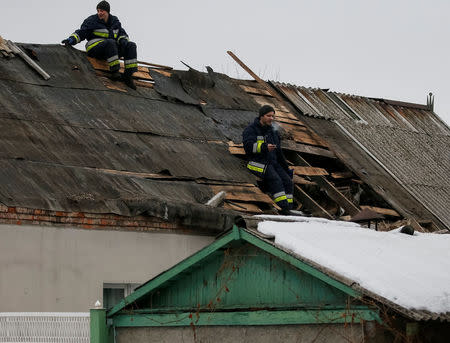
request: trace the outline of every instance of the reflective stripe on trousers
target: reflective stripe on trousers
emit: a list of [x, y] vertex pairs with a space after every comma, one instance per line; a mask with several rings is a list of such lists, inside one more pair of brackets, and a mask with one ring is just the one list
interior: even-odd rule
[[104, 41], [104, 39], [98, 38], [94, 39], [93, 39], [87, 42], [85, 47], [86, 49], [86, 51], [88, 51], [99, 44], [100, 43]]
[[125, 67], [126, 69], [129, 68], [133, 68], [137, 67], [137, 59], [127, 59], [129, 60], [124, 60]]
[[107, 59], [107, 61], [110, 67], [111, 67], [120, 63], [118, 54], [113, 56]]
[[273, 194], [273, 198], [275, 203], [277, 203], [284, 200], [288, 200], [287, 199], [286, 195], [284, 191], [283, 191]]
[[264, 164], [252, 161], [249, 161], [247, 165], [247, 168], [253, 171], [259, 172], [260, 173], [264, 173], [266, 166]]
[[293, 203], [293, 194], [286, 194], [287, 202], [291, 204]]

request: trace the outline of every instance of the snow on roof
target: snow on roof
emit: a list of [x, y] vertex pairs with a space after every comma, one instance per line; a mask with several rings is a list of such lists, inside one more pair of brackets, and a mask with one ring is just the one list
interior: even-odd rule
[[399, 229], [388, 232], [381, 232], [363, 228], [354, 223], [327, 220], [320, 218], [294, 217], [284, 217], [291, 222], [280, 222], [270, 221], [272, 216], [257, 216], [269, 220], [258, 223], [258, 231], [267, 235], [274, 235], [276, 244], [358, 283], [362, 287], [398, 305], [411, 310], [422, 310], [438, 313], [450, 312], [450, 235], [442, 235], [426, 233], [415, 233], [413, 236], [401, 233]]

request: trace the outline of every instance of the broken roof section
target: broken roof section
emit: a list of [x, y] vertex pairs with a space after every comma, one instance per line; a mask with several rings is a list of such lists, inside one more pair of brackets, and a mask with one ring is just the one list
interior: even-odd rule
[[[201, 205], [214, 195], [216, 190], [213, 186], [235, 186], [235, 192], [259, 196], [259, 201], [270, 204], [270, 199], [255, 186], [255, 177], [247, 171], [243, 162], [228, 152], [228, 138], [214, 120], [203, 113], [196, 87], [208, 86], [200, 76], [191, 72], [180, 72], [179, 81], [189, 85], [195, 100], [183, 101], [148, 87], [141, 87], [136, 91], [110, 89], [117, 86], [97, 74], [83, 52], [57, 45], [20, 44], [23, 50], [32, 52], [41, 67], [52, 76], [46, 82], [19, 58], [0, 59], [0, 82], [1, 124], [0, 181], [0, 202], [9, 207], [21, 207], [55, 211], [97, 213], [112, 213], [125, 216], [145, 213], [162, 217], [166, 220], [199, 225], [184, 218], [192, 216], [213, 211]], [[207, 97], [209, 108], [251, 111], [258, 106], [245, 92], [224, 77], [218, 76], [213, 80], [221, 87], [215, 87], [211, 97]], [[216, 229], [226, 222], [228, 227], [233, 220], [224, 219], [232, 213], [217, 209], [217, 223], [209, 220], [208, 225]], [[178, 214], [170, 219], [171, 214]]]
[[271, 84], [293, 104], [304, 122], [315, 132], [327, 141], [330, 147], [349, 168], [367, 183], [405, 217], [412, 216], [423, 219], [428, 219], [440, 224], [442, 228], [450, 229], [450, 181], [447, 174], [450, 169], [450, 129], [432, 110], [431, 106], [404, 103], [381, 99], [375, 99], [295, 86], [276, 82]]
[[[224, 220], [229, 212], [207, 208], [202, 205], [217, 192], [226, 191], [224, 208], [246, 213], [268, 213], [277, 207], [257, 186], [257, 180], [245, 167], [241, 136], [243, 129], [254, 120], [258, 107], [270, 103], [276, 110], [277, 119], [283, 136], [283, 149], [294, 170], [295, 200], [301, 210], [318, 216], [351, 220], [363, 211], [373, 211], [368, 217], [385, 216], [389, 225], [403, 217], [439, 223], [444, 228], [438, 216], [433, 215], [401, 185], [393, 183], [391, 175], [373, 160], [369, 150], [358, 150], [350, 136], [337, 133], [336, 124], [326, 119], [346, 117], [349, 122], [366, 123], [376, 106], [372, 104], [368, 108], [344, 106], [345, 101], [325, 92], [319, 94], [321, 99], [331, 99], [329, 113], [301, 92], [284, 99], [264, 81], [234, 80], [207, 67], [207, 74], [192, 70], [182, 71], [147, 63], [150, 67], [140, 66], [134, 75], [138, 89], [132, 90], [107, 78], [108, 63], [86, 57], [85, 53], [72, 48], [54, 45], [17, 44], [52, 76], [46, 82], [20, 58], [0, 58], [0, 101], [2, 106], [0, 127], [4, 133], [0, 139], [3, 148], [0, 154], [0, 180], [9, 180], [0, 186], [0, 202], [10, 209], [14, 207], [43, 210], [47, 213], [70, 212], [115, 214], [123, 216], [144, 215], [158, 216], [162, 220], [201, 226], [206, 222], [216, 230], [233, 220]], [[374, 150], [384, 151], [387, 139], [374, 141]], [[198, 216], [196, 221], [188, 220], [190, 207], [207, 217]], [[23, 219], [0, 211], [0, 218]], [[208, 213], [216, 212], [218, 217], [217, 228]], [[375, 129], [383, 122], [388, 125], [389, 117], [374, 124]], [[358, 117], [358, 109], [363, 109], [366, 119]], [[302, 108], [309, 114], [320, 118], [302, 116]], [[408, 160], [406, 168], [414, 168], [413, 160]], [[389, 106], [395, 108], [401, 105], [383, 101]], [[167, 207], [176, 216], [168, 218]], [[421, 111], [425, 109], [417, 105], [411, 107]], [[433, 119], [439, 127], [439, 120]]]

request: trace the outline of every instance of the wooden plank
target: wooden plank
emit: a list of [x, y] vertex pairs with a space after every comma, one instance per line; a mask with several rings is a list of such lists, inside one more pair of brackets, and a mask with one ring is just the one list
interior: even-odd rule
[[[109, 71], [109, 66], [107, 61], [94, 58], [88, 56], [87, 58], [93, 67], [97, 70]], [[138, 71], [141, 72], [148, 73], [148, 68], [146, 67], [138, 66]], [[124, 65], [124, 64], [121, 60], [120, 65], [120, 66], [123, 71]]]
[[352, 172], [348, 171], [343, 171], [345, 172], [337, 172], [331, 173], [332, 178], [337, 179], [342, 179], [349, 178], [353, 177], [354, 174]]
[[320, 147], [308, 145], [293, 141], [294, 140], [286, 140], [286, 139], [282, 141], [282, 148], [288, 150], [315, 155], [322, 156], [330, 158], [336, 158], [336, 157], [332, 151]]
[[[353, 216], [359, 213], [360, 209], [348, 199], [332, 184], [323, 176], [310, 176], [311, 180], [317, 183], [317, 185], [321, 187], [325, 190], [327, 195], [340, 206], [349, 214]], [[305, 159], [298, 154], [296, 154], [294, 163], [301, 164], [304, 166], [311, 166]]]
[[[136, 71], [138, 72], [133, 73], [133, 78], [137, 79], [141, 79], [150, 81], [154, 81], [148, 72]], [[121, 70], [122, 72], [122, 69]]]
[[[123, 327], [130, 328], [176, 326], [224, 326], [285, 325], [300, 325], [313, 324], [325, 326], [327, 324], [339, 324], [360, 323], [368, 321], [382, 323], [377, 311], [366, 308], [354, 310], [350, 308], [345, 309], [295, 310], [281, 310], [273, 311], [269, 310], [239, 311], [233, 311], [223, 312], [219, 311], [199, 312], [193, 317], [191, 312], [161, 313], [147, 313], [143, 314], [137, 313], [116, 315], [112, 318], [114, 327], [119, 328]], [[112, 317], [109, 313], [107, 317]]]
[[318, 141], [311, 137], [311, 135], [307, 133], [298, 131], [293, 131], [295, 132], [289, 132], [291, 133], [294, 140], [295, 141], [304, 144], [309, 144], [311, 145], [320, 147], [324, 148], [328, 147], [326, 145], [322, 144]]
[[304, 126], [304, 123], [295, 116], [292, 112], [288, 111], [283, 111], [279, 110], [281, 111], [276, 112], [275, 117], [275, 119], [282, 118], [293, 120], [295, 123], [296, 125], [298, 121], [302, 126]]
[[245, 155], [245, 151], [242, 143], [234, 143], [233, 141], [229, 141], [228, 144], [229, 148], [228, 148], [230, 153], [234, 155]]
[[295, 119], [291, 119], [287, 117], [285, 117], [279, 116], [277, 113], [275, 120], [277, 122], [278, 122], [295, 125], [304, 127], [304, 124], [299, 120]]
[[230, 146], [228, 149], [231, 154], [236, 155], [240, 155], [245, 156], [245, 151], [243, 147]]
[[135, 85], [141, 87], [150, 88], [154, 88], [154, 84], [153, 83], [137, 80], [135, 80]]
[[296, 140], [309, 144], [321, 146], [325, 147], [329, 147], [328, 146], [327, 142], [322, 139], [316, 134], [311, 131], [307, 128], [305, 127], [301, 127], [287, 123], [282, 123], [281, 126], [289, 133], [293, 136], [294, 140]]
[[240, 87], [246, 92], [251, 94], [255, 94], [267, 96], [273, 97], [272, 96], [266, 89], [259, 88], [243, 85], [241, 83]]
[[300, 187], [296, 184], [294, 187], [294, 194], [296, 198], [300, 199], [300, 201], [304, 206], [314, 212], [312, 214], [323, 217], [330, 219], [334, 219], [335, 218], [322, 207], [313, 199]]
[[172, 73], [165, 70], [155, 69], [150, 68], [151, 70], [159, 73], [167, 77], [171, 77]]
[[122, 87], [107, 81], [105, 81], [103, 82], [106, 87], [110, 89], [119, 91], [123, 92], [127, 92], [127, 88], [126, 90], [125, 86]]
[[361, 209], [367, 209], [377, 213], [380, 214], [396, 217], [401, 217], [399, 213], [392, 209], [389, 209], [371, 206], [367, 206], [361, 205]]
[[293, 180], [294, 184], [312, 185], [316, 185], [316, 183], [305, 179], [297, 175], [294, 175]]
[[262, 192], [259, 188], [255, 186], [251, 188], [252, 187], [230, 186], [217, 186], [215, 185], [210, 187], [214, 193], [218, 193], [220, 191], [225, 191], [226, 195], [225, 200], [247, 202], [261, 202], [271, 204], [272, 200], [268, 195]]
[[263, 212], [256, 204], [243, 202], [232, 202], [226, 201], [223, 208], [230, 209], [242, 212], [253, 213], [263, 213]]
[[50, 79], [50, 75], [32, 59], [16, 45], [12, 42], [8, 40], [8, 44], [13, 53], [20, 56], [24, 61], [40, 75], [45, 80], [46, 80]]
[[279, 95], [277, 91], [273, 89], [263, 80], [242, 62], [233, 52], [229, 51], [226, 52], [246, 71], [256, 80], [261, 87], [265, 89], [274, 97], [278, 99], [283, 102], [283, 98]]
[[[109, 66], [107, 62], [103, 60], [96, 59], [91, 57], [87, 57], [89, 61], [94, 68], [94, 69], [102, 71], [109, 72]], [[139, 79], [143, 79], [153, 81], [153, 80], [148, 72], [148, 68], [144, 67], [138, 66], [138, 71], [133, 74], [133, 77]], [[120, 66], [119, 72], [123, 73], [124, 71], [124, 66], [122, 62]]]
[[138, 64], [141, 64], [153, 67], [155, 67], [151, 69], [158, 68], [159, 68], [167, 70], [173, 70], [173, 68], [169, 66], [162, 65], [148, 62], [142, 61], [137, 61]]
[[289, 166], [294, 170], [294, 174], [299, 175], [307, 176], [318, 175], [328, 175], [328, 173], [325, 169], [317, 167], [305, 166]]

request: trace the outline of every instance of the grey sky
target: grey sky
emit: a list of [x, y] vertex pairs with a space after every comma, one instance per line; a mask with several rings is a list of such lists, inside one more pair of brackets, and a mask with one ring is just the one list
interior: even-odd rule
[[[138, 43], [138, 59], [185, 69], [180, 60], [199, 70], [208, 65], [217, 71], [226, 73], [233, 77], [250, 78], [225, 52], [231, 50], [264, 79], [273, 79], [302, 86], [328, 88], [340, 92], [373, 97], [380, 97], [424, 104], [429, 91], [435, 93], [435, 112], [450, 124], [450, 105], [449, 26], [450, 0], [382, 0], [372, 1], [356, 0], [274, 1], [270, 0], [186, 1], [176, 0], [154, 1], [125, 1], [111, 0], [111, 13], [118, 16], [131, 39]], [[38, 1], [26, 0], [19, 1], [0, 0], [0, 35], [13, 41], [43, 43], [58, 43], [72, 33], [88, 15], [94, 14], [97, 0], [58, 1], [42, 0]], [[84, 42], [75, 47], [84, 50]]]

